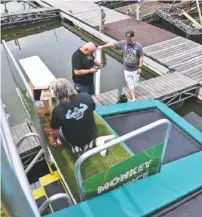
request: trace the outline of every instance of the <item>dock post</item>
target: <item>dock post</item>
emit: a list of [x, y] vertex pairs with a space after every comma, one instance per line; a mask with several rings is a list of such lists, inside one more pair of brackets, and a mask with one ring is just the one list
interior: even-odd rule
[[[95, 75], [95, 95], [99, 95], [100, 93], [100, 75], [101, 69], [98, 69]], [[96, 53], [96, 58], [101, 64], [101, 53], [102, 51], [101, 50], [97, 50]]]
[[141, 20], [141, 16], [142, 2], [144, 0], [138, 0], [136, 11], [136, 20], [140, 21]]

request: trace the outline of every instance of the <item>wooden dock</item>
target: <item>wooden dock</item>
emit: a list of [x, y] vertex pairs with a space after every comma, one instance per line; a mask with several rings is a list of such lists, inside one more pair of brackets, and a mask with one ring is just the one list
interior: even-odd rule
[[174, 34], [165, 30], [142, 21], [138, 21], [132, 18], [131, 18], [120, 21], [114, 22], [115, 23], [106, 24], [104, 27], [104, 33], [109, 36], [118, 41], [125, 39], [125, 32], [128, 30], [133, 30], [135, 33], [135, 39], [142, 44], [143, 47], [155, 44], [170, 39], [177, 37], [178, 36]]
[[[172, 73], [170, 73], [166, 75], [157, 77], [147, 80], [140, 82], [136, 88], [135, 89], [136, 96], [138, 100], [145, 100], [154, 99], [161, 100], [161, 101], [169, 106], [174, 104], [181, 100], [184, 100], [191, 97], [196, 96], [197, 96], [199, 88], [199, 83], [196, 81], [180, 73], [176, 72]], [[118, 90], [116, 89], [100, 94], [99, 96], [95, 96], [93, 97], [97, 105], [106, 105], [114, 103], [117, 103], [118, 94]], [[130, 99], [129, 93], [127, 88], [125, 86], [123, 89], [123, 93]]]
[[[20, 146], [18, 148], [19, 153], [22, 158], [26, 156], [31, 155], [38, 151], [40, 149], [40, 145], [38, 139], [34, 137], [28, 137], [28, 138], [24, 140]], [[15, 144], [17, 144], [17, 143], [21, 137], [28, 133], [35, 132], [36, 132], [35, 128], [33, 127], [31, 123], [27, 122], [23, 122], [25, 123], [22, 123], [12, 127], [11, 130]]]
[[[56, 1], [48, 0], [43, 1], [43, 2], [54, 7], [59, 9], [64, 12], [75, 17], [79, 20], [89, 25], [94, 27], [98, 27], [100, 24], [100, 8], [97, 3], [96, 5], [97, 0], [87, 1], [72, 1], [58, 0]], [[122, 20], [128, 19], [130, 17], [128, 16], [123, 14], [107, 8], [103, 7], [106, 14], [106, 20], [105, 22], [106, 24]]]
[[176, 38], [168, 40], [149, 46], [145, 47], [144, 50], [146, 53], [166, 65], [187, 76], [199, 82], [202, 82], [202, 45], [182, 37], [176, 37]]
[[1, 28], [4, 29], [14, 27], [18, 25], [21, 25], [29, 23], [35, 23], [53, 20], [58, 19], [60, 19], [60, 10], [58, 9], [48, 7], [45, 8], [29, 9], [24, 12], [20, 13], [14, 13], [8, 14], [1, 16]]
[[[95, 27], [98, 25], [99, 16], [94, 14], [94, 10], [98, 11], [98, 5], [93, 1], [89, 1], [84, 4], [78, 3], [78, 1], [68, 1], [58, 0], [56, 1], [46, 0], [46, 2], [70, 15], [78, 20], [82, 20], [84, 24], [82, 28], [91, 34], [90, 30], [94, 31], [93, 35], [106, 42], [114, 42], [123, 39], [125, 30], [130, 29], [128, 28], [135, 30], [135, 36], [139, 42], [143, 44], [145, 54], [151, 57], [153, 62], [159, 65], [155, 68], [155, 66], [148, 57], [145, 57], [146, 64], [153, 66], [153, 69], [162, 69], [159, 67], [165, 65], [176, 70], [176, 72], [171, 73], [140, 82], [136, 89], [136, 95], [138, 100], [143, 100], [156, 99], [160, 100], [168, 105], [171, 105], [175, 103], [198, 95], [200, 85], [202, 85], [202, 70], [202, 49], [201, 45], [184, 38], [178, 36], [169, 32], [153, 26], [144, 22], [138, 22], [133, 19], [126, 16], [117, 12], [113, 16], [113, 10], [107, 9], [106, 25], [104, 29], [105, 35], [95, 30], [95, 28], [89, 28], [90, 26]], [[118, 94], [118, 90], [116, 89], [93, 97], [97, 105], [105, 105], [115, 103], [117, 103]], [[22, 154], [32, 153], [34, 149], [39, 148], [39, 144], [35, 138], [29, 137], [19, 148], [19, 153]], [[28, 132], [31, 132], [35, 130], [28, 123], [23, 123], [12, 128], [12, 132], [16, 143], [20, 137]], [[130, 97], [126, 87], [124, 87], [123, 91], [130, 100]]]
[[177, 37], [172, 39], [152, 45], [148, 46], [144, 48], [144, 51], [147, 55], [152, 56], [153, 60], [155, 59], [159, 62], [171, 68], [196, 81], [200, 84], [201, 88], [199, 91], [199, 98], [202, 99], [202, 45], [182, 37]]

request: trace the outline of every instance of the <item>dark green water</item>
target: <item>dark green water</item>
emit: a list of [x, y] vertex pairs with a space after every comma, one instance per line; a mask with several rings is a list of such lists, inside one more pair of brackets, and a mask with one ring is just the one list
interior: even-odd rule
[[198, 100], [194, 99], [189, 99], [183, 104], [184, 105], [173, 110], [177, 113], [194, 126], [202, 132], [202, 102]]
[[3, 14], [6, 12], [9, 13], [20, 13], [32, 8], [34, 7], [24, 1], [20, 2], [18, 2], [14, 0], [15, 1], [3, 1], [7, 3], [5, 5], [2, 0], [2, 3], [1, 1], [0, 8], [0, 13]]

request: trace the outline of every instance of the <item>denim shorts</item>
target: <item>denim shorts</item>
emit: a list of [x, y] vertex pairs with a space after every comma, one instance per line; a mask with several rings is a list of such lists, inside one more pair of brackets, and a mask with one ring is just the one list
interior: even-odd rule
[[85, 92], [91, 95], [94, 95], [95, 90], [94, 89], [94, 84], [84, 86], [84, 85], [79, 84], [75, 84], [74, 86], [76, 90], [78, 93]]

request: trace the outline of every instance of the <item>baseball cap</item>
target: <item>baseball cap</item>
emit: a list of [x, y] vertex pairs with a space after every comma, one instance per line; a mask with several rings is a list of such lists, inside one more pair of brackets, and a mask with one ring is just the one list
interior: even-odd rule
[[134, 37], [134, 31], [130, 30], [128, 30], [127, 32], [126, 30], [125, 36], [128, 37]]

